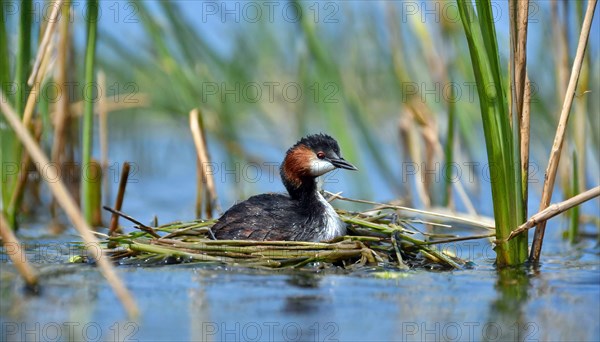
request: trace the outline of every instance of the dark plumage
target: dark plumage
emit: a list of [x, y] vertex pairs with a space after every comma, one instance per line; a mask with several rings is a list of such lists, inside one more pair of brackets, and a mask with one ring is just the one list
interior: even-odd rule
[[247, 200], [236, 204], [226, 211], [212, 229], [217, 239], [281, 240], [319, 241], [329, 239], [345, 234], [346, 228], [333, 209], [323, 198], [317, 190], [316, 178], [336, 168], [355, 170], [357, 169], [341, 157], [338, 143], [331, 137], [324, 134], [317, 134], [304, 137], [288, 150], [280, 169], [280, 175], [289, 195], [277, 194], [264, 194], [251, 197]]
[[309, 212], [302, 207], [298, 201], [293, 200], [288, 196], [281, 194], [262, 194], [251, 197], [247, 200], [233, 206], [220, 218], [218, 223], [213, 228], [215, 235], [218, 239], [276, 240], [311, 240], [312, 233], [304, 228], [310, 221]]

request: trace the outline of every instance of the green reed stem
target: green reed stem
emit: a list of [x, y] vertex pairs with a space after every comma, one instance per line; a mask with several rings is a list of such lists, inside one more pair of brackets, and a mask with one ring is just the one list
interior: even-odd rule
[[[10, 81], [10, 71], [9, 58], [0, 58], [0, 84], [3, 88], [2, 90], [6, 93], [8, 89], [4, 89], [4, 83]], [[5, 23], [6, 25], [6, 20], [0, 20], [0, 56], [8, 56], [9, 51]], [[0, 18], [5, 18], [5, 6], [0, 6]]]
[[[92, 167], [91, 161], [93, 130], [93, 118], [94, 114], [93, 97], [93, 93], [86, 93], [84, 100], [83, 135], [82, 150], [82, 159], [81, 198], [84, 217], [89, 224], [93, 221], [93, 202], [92, 198], [94, 195], [92, 182], [97, 182], [100, 180], [90, 177]], [[92, 85], [94, 81], [95, 74], [94, 69], [96, 50], [97, 28], [99, 5], [97, 0], [88, 0], [87, 27], [87, 40], [85, 56], [85, 79], [84, 84], [88, 86], [88, 89], [93, 89]]]
[[[14, 140], [14, 134], [9, 128], [4, 128], [9, 126], [5, 123], [4, 116], [0, 116], [0, 163], [3, 165], [1, 175], [3, 180], [0, 184], [0, 201], [2, 204], [1, 208], [5, 208], [6, 204], [10, 201], [11, 195], [8, 179], [7, 165], [10, 162], [11, 148], [9, 148]], [[5, 84], [7, 85], [11, 82], [9, 58], [0, 58], [0, 85], [3, 92], [8, 94], [8, 89], [6, 89]], [[0, 56], [8, 56], [8, 43], [5, 24], [6, 24], [6, 20], [0, 20]], [[0, 6], [0, 18], [5, 18], [5, 6]]]
[[[516, 154], [515, 149], [521, 146], [515, 146], [509, 120], [506, 97], [501, 77], [501, 72], [494, 21], [490, 0], [476, 2], [477, 8], [477, 14], [471, 2], [467, 0], [457, 0], [459, 11], [467, 39], [479, 96], [481, 113], [484, 129], [490, 174], [497, 239], [503, 239], [509, 236], [512, 230], [524, 222], [524, 210], [521, 198], [520, 166], [515, 159]], [[518, 241], [509, 241], [498, 245], [496, 250], [498, 267], [521, 264], [527, 259], [527, 235], [520, 236]]]
[[[25, 0], [20, 3], [20, 14], [18, 30], [17, 51], [14, 80], [14, 90], [15, 95], [14, 100], [16, 113], [22, 117], [28, 92], [27, 79], [30, 65], [31, 55], [32, 8], [32, 1]], [[18, 172], [13, 173], [13, 167], [18, 170], [20, 166], [21, 150], [19, 142], [11, 130], [7, 128], [7, 131], [2, 133], [1, 143], [2, 142], [0, 161], [3, 165], [2, 170], [2, 197], [3, 205], [8, 223], [11, 227], [16, 228], [17, 207], [9, 206], [12, 197], [18, 181]], [[0, 20], [3, 21], [0, 35], [3, 35], [0, 50], [2, 50], [0, 69], [2, 80], [10, 84], [10, 59], [4, 56], [8, 56], [8, 42], [4, 25], [6, 13], [2, 13]], [[2, 86], [4, 89], [4, 82]]]
[[[579, 231], [580, 210], [580, 206], [576, 206], [570, 210], [570, 218], [571, 220], [568, 231], [568, 238], [570, 243], [574, 243], [577, 242]], [[578, 161], [577, 152], [573, 150], [572, 163], [572, 178], [571, 197], [577, 195], [579, 192], [579, 178]]]
[[447, 137], [444, 151], [445, 155], [445, 185], [443, 201], [443, 206], [450, 206], [451, 201], [453, 178], [451, 173], [453, 168], [452, 167], [454, 160], [454, 148], [453, 150], [455, 131], [455, 112], [456, 106], [454, 100], [456, 95], [454, 87], [450, 87], [451, 91], [450, 100], [448, 102], [448, 118]]
[[18, 45], [16, 65], [15, 83], [18, 88], [17, 89], [15, 101], [15, 109], [17, 114], [22, 116], [24, 110], [28, 87], [26, 82], [27, 82], [29, 67], [31, 56], [31, 40], [32, 20], [31, 16], [32, 12], [32, 1], [23, 1], [21, 4], [18, 37]]

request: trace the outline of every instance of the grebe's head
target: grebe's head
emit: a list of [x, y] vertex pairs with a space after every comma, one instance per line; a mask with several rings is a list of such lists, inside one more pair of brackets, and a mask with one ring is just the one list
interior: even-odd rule
[[313, 179], [333, 170], [337, 168], [352, 170], [358, 170], [354, 166], [342, 158], [337, 141], [330, 136], [325, 134], [315, 134], [304, 137], [287, 151], [285, 158], [281, 167], [281, 174], [284, 184], [289, 192], [291, 186], [297, 188], [307, 179]]

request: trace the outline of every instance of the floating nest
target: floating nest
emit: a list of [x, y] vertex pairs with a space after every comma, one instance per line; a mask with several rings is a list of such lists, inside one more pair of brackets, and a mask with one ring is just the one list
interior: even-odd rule
[[348, 224], [349, 235], [325, 242], [274, 241], [226, 240], [215, 240], [210, 229], [217, 220], [198, 220], [186, 222], [174, 222], [154, 227], [147, 226], [124, 214], [109, 208], [107, 209], [133, 222], [135, 231], [105, 238], [104, 250], [115, 262], [126, 265], [158, 265], [196, 262], [255, 268], [282, 269], [307, 269], [318, 270], [333, 268], [351, 271], [360, 268], [375, 266], [385, 269], [406, 270], [413, 268], [423, 268], [439, 270], [459, 269], [473, 265], [470, 261], [461, 259], [440, 248], [438, 245], [473, 239], [482, 239], [492, 237], [492, 233], [482, 235], [458, 236], [452, 233], [457, 231], [451, 225], [411, 218], [400, 218], [399, 213], [405, 208], [380, 203], [377, 207], [364, 212], [352, 212], [337, 210], [342, 220]]

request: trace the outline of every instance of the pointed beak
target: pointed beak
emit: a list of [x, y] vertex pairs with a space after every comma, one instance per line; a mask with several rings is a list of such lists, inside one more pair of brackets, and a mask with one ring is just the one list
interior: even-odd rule
[[342, 158], [331, 158], [330, 161], [335, 167], [350, 170], [358, 170], [357, 168]]

